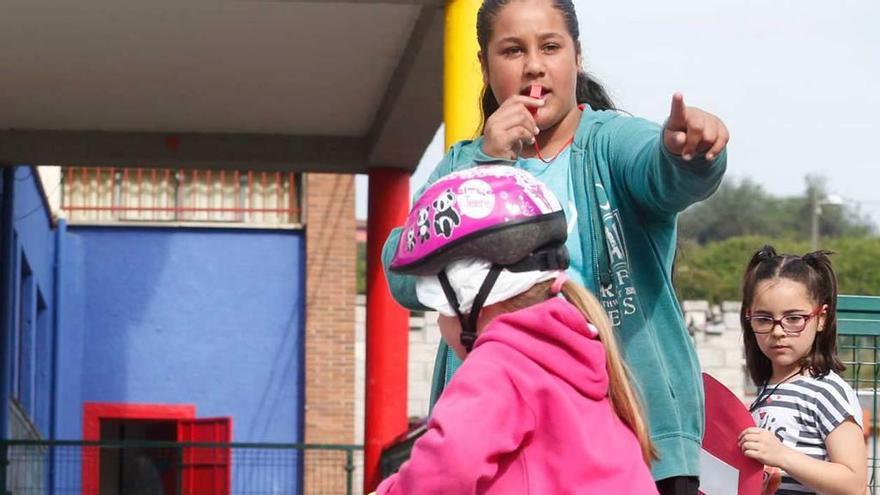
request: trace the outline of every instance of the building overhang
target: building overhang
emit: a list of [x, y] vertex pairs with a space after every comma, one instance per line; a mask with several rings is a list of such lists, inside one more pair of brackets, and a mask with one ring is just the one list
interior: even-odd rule
[[371, 167], [393, 167], [414, 170], [442, 119], [443, 0], [251, 1], [220, 3], [163, 2], [121, 3], [106, 0], [61, 4], [16, 0], [6, 3], [0, 25], [0, 164], [44, 164], [90, 166], [137, 166], [281, 169], [313, 172], [364, 173]]

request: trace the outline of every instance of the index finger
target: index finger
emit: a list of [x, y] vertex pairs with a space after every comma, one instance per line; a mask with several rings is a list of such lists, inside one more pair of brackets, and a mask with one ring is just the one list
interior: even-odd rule
[[522, 115], [528, 115], [532, 118], [535, 118], [532, 109], [541, 107], [546, 103], [541, 99], [534, 99], [528, 96], [522, 95], [513, 95], [505, 100], [493, 114], [496, 118], [505, 117], [522, 113]]
[[686, 110], [682, 93], [676, 92], [673, 96], [671, 106], [670, 113], [665, 126], [668, 129], [676, 131], [684, 131], [687, 129], [685, 116]]
[[542, 99], [538, 98], [533, 98], [527, 95], [521, 95], [517, 94], [511, 96], [504, 101], [500, 106], [506, 106], [510, 105], [521, 104], [527, 107], [538, 107], [542, 106], [546, 102]]
[[744, 429], [739, 435], [739, 439], [741, 439], [745, 436], [752, 433], [757, 433], [761, 431], [762, 431], [762, 429], [758, 427], [751, 427]]

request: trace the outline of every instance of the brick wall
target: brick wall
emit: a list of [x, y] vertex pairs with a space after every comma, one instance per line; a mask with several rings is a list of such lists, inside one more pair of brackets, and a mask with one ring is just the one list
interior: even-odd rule
[[[355, 273], [356, 259], [354, 193], [354, 177], [350, 175], [320, 174], [307, 174], [304, 180], [306, 199], [305, 222], [307, 247], [305, 377], [305, 443], [322, 443], [350, 444], [355, 441], [354, 425], [355, 371], [354, 353], [355, 330]], [[325, 457], [329, 454], [316, 452], [306, 456], [305, 493], [317, 493], [318, 488], [329, 493], [344, 493], [344, 473], [337, 472], [341, 464]], [[328, 487], [329, 480], [338, 480], [339, 487]]]

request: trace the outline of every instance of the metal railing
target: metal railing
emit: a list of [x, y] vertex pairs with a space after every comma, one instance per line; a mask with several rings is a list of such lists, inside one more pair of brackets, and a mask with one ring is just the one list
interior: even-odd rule
[[[362, 446], [344, 445], [142, 442], [138, 443], [65, 441], [0, 440], [0, 481], [5, 473], [8, 493], [18, 495], [54, 494], [135, 495], [150, 493], [182, 495], [197, 494], [202, 495], [300, 493], [312, 495], [360, 493], [360, 486], [355, 486], [355, 472], [362, 463]], [[843, 376], [856, 390], [866, 415], [864, 424], [868, 449], [869, 485], [872, 493], [880, 493], [880, 445], [877, 438], [878, 396], [880, 389], [880, 297], [841, 296], [838, 308], [838, 355], [847, 367]], [[155, 487], [152, 492], [122, 491], [124, 480], [151, 479]]]
[[878, 396], [880, 389], [880, 297], [854, 296], [841, 296], [838, 301], [838, 355], [847, 368], [842, 375], [857, 392], [863, 409], [866, 413], [864, 423], [868, 453], [869, 486], [872, 493], [876, 493], [880, 485], [880, 465], [877, 424]]
[[107, 224], [120, 223], [175, 223], [226, 226], [231, 224], [261, 226], [296, 226], [302, 223], [302, 174], [296, 172], [180, 169], [75, 167], [62, 167], [61, 208], [71, 223]]
[[355, 467], [362, 462], [362, 446], [352, 445], [244, 443], [204, 443], [117, 441], [109, 442], [9, 440], [0, 442], [0, 450], [5, 453], [7, 494], [19, 495], [69, 494], [88, 495], [239, 495], [265, 494], [350, 495], [361, 492], [354, 484]]

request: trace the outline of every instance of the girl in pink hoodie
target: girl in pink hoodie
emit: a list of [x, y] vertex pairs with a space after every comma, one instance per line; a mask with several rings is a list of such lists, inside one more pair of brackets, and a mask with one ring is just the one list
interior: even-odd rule
[[420, 302], [441, 312], [438, 322], [444, 339], [464, 361], [431, 413], [427, 431], [414, 445], [410, 460], [380, 484], [377, 494], [657, 494], [648, 464], [656, 457], [640, 408], [606, 316], [595, 297], [563, 275], [569, 260], [564, 243], [568, 233], [564, 214], [554, 194], [527, 172], [508, 166], [480, 166], [451, 174], [437, 181], [415, 202], [390, 269], [419, 276], [415, 286]]

